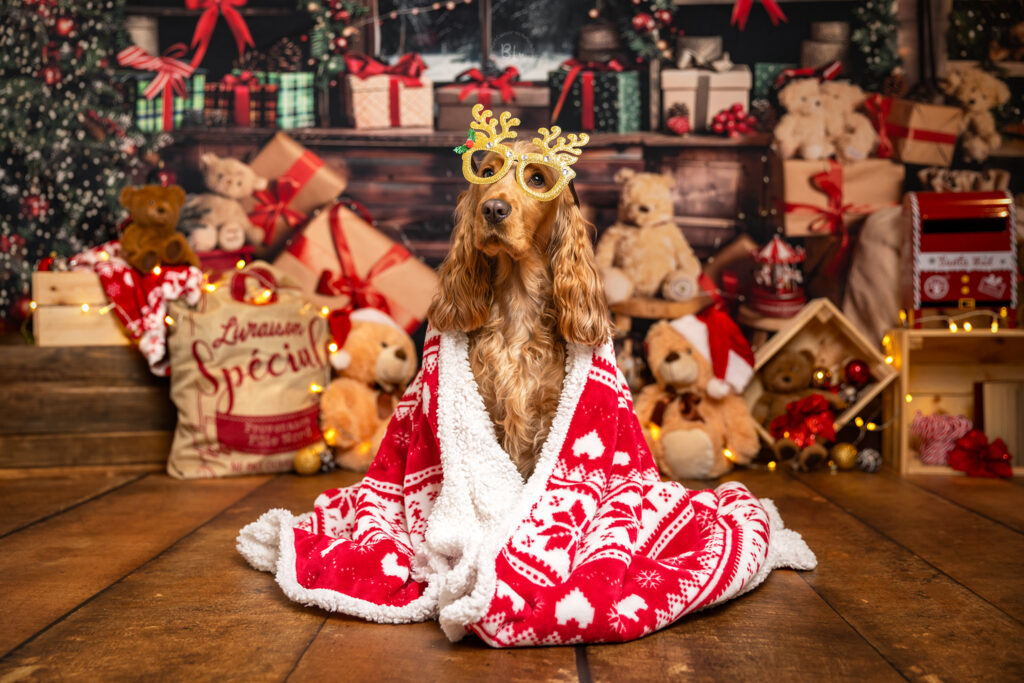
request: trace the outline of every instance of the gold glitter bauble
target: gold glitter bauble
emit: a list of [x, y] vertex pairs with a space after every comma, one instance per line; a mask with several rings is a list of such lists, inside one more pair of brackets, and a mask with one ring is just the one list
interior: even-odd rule
[[849, 470], [855, 468], [857, 464], [857, 458], [858, 452], [856, 447], [848, 443], [837, 443], [831, 448], [830, 453], [831, 458], [841, 470]]
[[295, 456], [293, 462], [293, 468], [298, 474], [305, 475], [311, 475], [316, 473], [320, 470], [321, 464], [321, 460], [320, 453], [322, 449], [322, 445], [318, 444], [313, 444], [298, 451]]
[[811, 382], [814, 387], [821, 389], [826, 389], [831, 386], [832, 374], [828, 368], [823, 366], [818, 366], [813, 369], [812, 372]]

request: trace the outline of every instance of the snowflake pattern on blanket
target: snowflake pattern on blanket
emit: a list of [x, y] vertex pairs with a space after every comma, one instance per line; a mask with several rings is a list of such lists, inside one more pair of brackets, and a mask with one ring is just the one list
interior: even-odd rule
[[798, 534], [784, 527], [771, 501], [760, 501], [739, 483], [726, 483], [713, 490], [691, 491], [677, 483], [661, 481], [636, 419], [626, 381], [616, 367], [611, 343], [599, 349], [570, 345], [560, 403], [533, 475], [525, 483], [499, 444], [472, 375], [465, 334], [428, 332], [421, 371], [398, 405], [377, 457], [360, 485], [323, 492], [314, 503], [314, 511], [300, 516], [273, 509], [239, 532], [238, 549], [256, 569], [273, 572], [286, 595], [295, 601], [380, 622], [409, 622], [436, 618], [452, 641], [472, 632], [495, 647], [631, 640], [667, 626], [688, 613], [723, 602], [757, 586], [774, 567], [814, 568], [816, 559]]

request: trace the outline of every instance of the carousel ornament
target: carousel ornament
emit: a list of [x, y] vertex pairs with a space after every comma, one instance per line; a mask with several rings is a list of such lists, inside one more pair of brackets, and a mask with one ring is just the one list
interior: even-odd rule
[[786, 318], [794, 316], [807, 303], [803, 288], [803, 277], [799, 264], [805, 260], [804, 248], [791, 246], [776, 234], [764, 248], [754, 251], [753, 256], [756, 264], [754, 275], [755, 284], [750, 304], [756, 312], [769, 317]]

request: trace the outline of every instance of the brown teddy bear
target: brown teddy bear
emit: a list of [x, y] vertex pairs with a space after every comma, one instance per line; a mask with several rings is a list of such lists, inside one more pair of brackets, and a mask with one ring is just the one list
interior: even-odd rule
[[799, 157], [810, 160], [826, 159], [834, 154], [834, 146], [829, 142], [826, 127], [826, 119], [819, 81], [815, 78], [794, 79], [780, 91], [778, 96], [779, 104], [788, 111], [780, 119], [774, 130], [774, 135], [779, 155], [784, 159]]
[[[812, 387], [815, 358], [811, 350], [781, 350], [761, 371], [761, 382], [764, 390], [752, 409], [753, 418], [767, 428], [771, 428], [773, 420], [787, 414], [787, 406], [813, 395], [821, 396], [824, 400], [823, 407], [840, 410], [848, 406], [839, 395]], [[787, 460], [796, 456], [798, 466], [807, 470], [825, 458], [827, 451], [819, 441], [802, 447], [789, 438], [777, 438], [772, 446], [778, 460]]]
[[120, 204], [131, 213], [131, 222], [124, 230], [120, 239], [122, 254], [128, 263], [143, 272], [151, 271], [159, 265], [175, 265], [188, 264], [198, 267], [199, 262], [189, 245], [184, 235], [176, 231], [180, 212], [185, 201], [185, 191], [179, 186], [146, 185], [142, 187], [124, 187], [119, 196]]
[[731, 470], [734, 463], [747, 464], [759, 450], [759, 442], [752, 417], [740, 394], [752, 375], [753, 355], [738, 329], [726, 314], [712, 308], [697, 316], [689, 315], [670, 322], [662, 320], [651, 327], [646, 338], [648, 363], [657, 383], [644, 388], [636, 399], [635, 410], [650, 448], [661, 471], [669, 477], [702, 479], [717, 477]]
[[826, 81], [820, 85], [821, 98], [825, 114], [826, 131], [829, 143], [835, 148], [838, 159], [846, 161], [863, 160], [872, 154], [879, 140], [877, 133], [868, 117], [856, 111], [864, 102], [866, 95], [861, 88], [847, 81]]
[[950, 71], [941, 82], [941, 88], [948, 95], [956, 99], [964, 110], [964, 115], [961, 125], [961, 139], [965, 157], [969, 160], [980, 162], [984, 161], [992, 151], [1001, 145], [1002, 139], [998, 132], [991, 109], [1006, 104], [1010, 98], [1010, 91], [1006, 84], [994, 76], [976, 67]]
[[240, 200], [251, 197], [253, 193], [268, 188], [268, 181], [258, 175], [246, 164], [234, 158], [222, 158], [212, 153], [204, 153], [200, 159], [200, 168], [208, 191], [189, 200], [186, 211], [193, 225], [188, 238], [197, 252], [205, 252], [218, 248], [231, 251], [241, 248], [245, 243], [260, 244], [265, 237], [264, 230], [251, 222]]
[[689, 300], [698, 294], [697, 280], [701, 273], [701, 266], [682, 232], [675, 223], [672, 197], [675, 181], [671, 176], [651, 173], [637, 173], [631, 169], [621, 169], [615, 175], [615, 181], [622, 186], [619, 203], [619, 220], [603, 233], [596, 247], [596, 260], [604, 281], [606, 296], [609, 304], [621, 302], [633, 296], [651, 297], [660, 294], [667, 299], [678, 301]]
[[339, 374], [321, 394], [320, 415], [321, 429], [325, 439], [335, 452], [335, 460], [339, 466], [355, 470], [366, 470], [374, 458], [396, 405], [416, 369], [416, 352], [411, 338], [389, 316], [375, 309], [361, 309], [349, 314], [332, 314], [329, 321], [337, 349], [331, 353], [331, 362]]

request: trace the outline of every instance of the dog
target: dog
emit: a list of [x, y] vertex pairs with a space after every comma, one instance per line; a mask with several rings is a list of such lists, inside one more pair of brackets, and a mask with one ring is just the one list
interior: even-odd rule
[[[566, 342], [596, 347], [606, 342], [611, 333], [603, 289], [594, 260], [591, 233], [593, 226], [583, 218], [570, 185], [549, 202], [540, 200], [524, 192], [511, 171], [493, 185], [474, 184], [459, 196], [450, 252], [439, 269], [439, 290], [427, 314], [431, 325], [438, 331], [460, 331], [468, 334], [470, 364], [499, 442], [525, 479], [531, 474], [556, 412], [565, 372]], [[543, 164], [532, 164], [524, 170], [523, 180], [538, 192], [555, 186], [558, 170]], [[503, 163], [500, 156], [489, 152], [475, 170], [482, 178], [497, 173]], [[542, 151], [537, 144], [520, 141], [511, 146], [517, 154]]]

